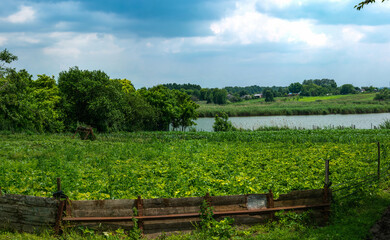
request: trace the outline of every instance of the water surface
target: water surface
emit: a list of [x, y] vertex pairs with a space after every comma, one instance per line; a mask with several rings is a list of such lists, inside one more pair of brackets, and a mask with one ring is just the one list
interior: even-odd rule
[[[327, 127], [339, 127], [337, 126], [349, 127], [353, 126], [358, 129], [370, 129], [376, 127], [385, 120], [390, 118], [390, 113], [379, 113], [377, 114], [357, 114], [343, 115], [339, 114], [331, 115], [319, 115], [297, 116], [264, 116], [242, 117], [230, 117], [229, 119], [235, 127], [252, 130], [264, 126], [275, 126], [282, 127], [286, 126], [290, 128], [299, 128], [312, 129], [318, 127], [322, 128]], [[212, 126], [214, 122], [214, 118], [200, 118], [195, 122], [198, 124], [194, 127], [199, 131], [213, 131]]]

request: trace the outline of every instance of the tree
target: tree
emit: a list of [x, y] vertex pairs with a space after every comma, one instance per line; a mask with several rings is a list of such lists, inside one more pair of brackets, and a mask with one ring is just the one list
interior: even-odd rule
[[387, 88], [383, 88], [385, 89], [382, 89], [378, 92], [374, 98], [374, 100], [382, 101], [386, 100], [390, 100], [390, 90]]
[[60, 107], [61, 99], [59, 89], [54, 78], [54, 76], [50, 77], [45, 75], [38, 75], [38, 79], [32, 82], [31, 87], [31, 94], [34, 101], [39, 109], [41, 113], [42, 120], [42, 124], [45, 131], [52, 132], [60, 132], [64, 129], [64, 125], [62, 120], [64, 116], [61, 106]]
[[351, 84], [345, 84], [341, 86], [340, 90], [340, 94], [344, 95], [348, 94], [352, 94], [356, 93], [355, 87]]
[[302, 89], [302, 84], [298, 83], [300, 82], [294, 82], [296, 83], [291, 83], [288, 88], [288, 90], [292, 93], [299, 93]]
[[81, 70], [77, 67], [73, 67], [66, 71], [60, 72], [58, 80], [58, 86], [64, 101], [63, 107], [66, 115], [66, 126], [70, 129], [74, 129], [78, 123], [86, 124], [96, 128], [100, 131], [104, 132], [112, 130], [120, 130], [123, 126], [125, 120], [125, 116], [121, 110], [121, 104], [123, 101], [123, 96], [125, 92], [123, 90], [123, 84], [118, 81], [111, 81], [107, 74], [99, 70], [95, 71]]
[[4, 66], [5, 64], [9, 64], [14, 61], [18, 60], [18, 57], [9, 52], [7, 49], [4, 49], [4, 50], [0, 52], [0, 77], [4, 76], [5, 72], [10, 70], [10, 68], [5, 68]]
[[185, 93], [178, 90], [171, 90], [167, 88], [162, 85], [158, 85], [147, 90], [148, 89], [143, 88], [138, 91], [140, 95], [144, 97], [149, 104], [154, 107], [157, 112], [157, 130], [164, 131], [168, 131], [170, 125], [175, 128], [182, 127], [183, 131], [186, 127], [194, 125], [193, 120], [197, 119], [197, 114], [196, 110], [199, 106], [193, 102], [189, 96]]
[[274, 95], [272, 90], [270, 89], [265, 89], [264, 93], [263, 94], [265, 98], [266, 103], [267, 102], [271, 102], [275, 101], [274, 99]]
[[303, 84], [303, 87], [300, 95], [305, 96], [318, 96], [322, 94], [320, 93], [324, 93], [320, 90], [322, 90], [322, 87], [317, 85], [317, 84], [311, 82], [307, 84]]
[[[364, 6], [369, 4], [374, 3], [377, 1], [375, 0], [366, 0], [362, 2], [361, 2], [357, 5], [354, 6], [354, 9], [355, 7], [358, 11], [359, 10], [363, 9]], [[382, 2], [388, 1], [386, 0], [382, 0]]]
[[249, 93], [247, 90], [244, 89], [240, 91], [239, 94], [240, 97], [250, 94]]
[[174, 117], [172, 120], [172, 124], [173, 128], [180, 128], [180, 126], [182, 131], [183, 131], [188, 127], [196, 124], [193, 120], [196, 120], [198, 116], [198, 112], [196, 110], [199, 106], [199, 105], [192, 101], [189, 95], [183, 92], [181, 92], [177, 90], [173, 90], [173, 94], [176, 100], [176, 105], [174, 108]]
[[231, 121], [228, 121], [228, 116], [227, 114], [223, 112], [220, 117], [218, 114], [215, 117], [215, 121], [213, 125], [213, 129], [215, 132], [224, 131], [233, 131], [237, 129], [232, 125]]
[[221, 104], [226, 104], [227, 100], [227, 91], [225, 89], [221, 89], [215, 88], [212, 93], [213, 98], [213, 102], [216, 104], [223, 105]]

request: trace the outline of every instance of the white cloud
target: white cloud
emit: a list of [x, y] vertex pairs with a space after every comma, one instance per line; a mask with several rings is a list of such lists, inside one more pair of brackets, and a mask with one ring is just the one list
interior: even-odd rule
[[90, 56], [97, 55], [110, 55], [119, 53], [123, 50], [115, 43], [115, 39], [113, 35], [107, 34], [87, 33], [85, 34], [61, 32], [49, 34], [49, 38], [55, 39], [56, 43], [52, 46], [50, 46], [43, 49], [44, 53], [50, 55], [55, 55], [59, 57], [64, 57], [77, 58], [82, 55], [86, 55]]
[[25, 23], [31, 21], [33, 21], [35, 18], [35, 12], [33, 8], [28, 6], [21, 6], [21, 7], [20, 11], [5, 18], [6, 21], [13, 23]]
[[7, 42], [7, 38], [3, 37], [0, 36], [0, 46], [1, 46]]
[[229, 39], [233, 42], [238, 42], [242, 44], [247, 44], [267, 42], [303, 43], [313, 47], [321, 47], [326, 45], [328, 41], [327, 36], [323, 33], [315, 33], [313, 30], [315, 26], [313, 21], [307, 20], [297, 20], [291, 21], [269, 16], [265, 14], [260, 13], [253, 9], [240, 7], [234, 15], [223, 19], [218, 22], [211, 24], [210, 28], [214, 34], [221, 38], [226, 40]]
[[344, 27], [342, 30], [343, 41], [344, 40], [348, 42], [349, 43], [354, 42], [358, 42], [366, 35], [362, 33], [355, 28], [351, 27]]

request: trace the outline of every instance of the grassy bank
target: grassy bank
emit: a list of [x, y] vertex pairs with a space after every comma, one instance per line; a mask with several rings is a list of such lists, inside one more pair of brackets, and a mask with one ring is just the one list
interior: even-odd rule
[[276, 98], [275, 102], [268, 103], [263, 99], [257, 99], [223, 105], [209, 104], [202, 102], [199, 103], [200, 107], [198, 110], [200, 117], [214, 117], [217, 113], [225, 112], [230, 116], [261, 116], [284, 115], [312, 115], [335, 114], [354, 114], [390, 112], [390, 102], [373, 101], [375, 94], [356, 94], [354, 95], [342, 95], [332, 96], [310, 97], [298, 97]]

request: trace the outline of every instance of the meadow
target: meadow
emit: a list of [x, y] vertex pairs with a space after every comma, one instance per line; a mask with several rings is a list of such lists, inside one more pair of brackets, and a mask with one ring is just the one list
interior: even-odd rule
[[374, 101], [375, 94], [355, 94], [353, 95], [338, 95], [330, 96], [308, 97], [297, 97], [299, 96], [289, 97], [275, 98], [276, 102], [267, 102], [263, 99], [256, 99], [222, 105], [212, 104], [208, 104], [205, 102], [199, 102], [200, 107], [198, 110], [200, 117], [213, 117], [217, 114], [223, 112], [227, 113], [230, 116], [260, 116], [283, 115], [311, 115], [334, 114], [353, 114], [390, 112], [390, 104], [385, 101]]
[[[134, 198], [141, 196], [145, 198], [202, 196], [208, 192], [212, 195], [228, 195], [266, 192], [271, 188], [276, 194], [285, 193], [295, 189], [305, 189], [322, 188], [324, 179], [324, 159], [330, 159], [331, 179], [334, 185], [348, 180], [376, 173], [377, 159], [377, 141], [383, 145], [383, 157], [387, 157], [386, 146], [390, 145], [389, 130], [347, 130], [294, 130], [254, 132], [188, 133], [176, 132], [99, 134], [96, 141], [83, 141], [77, 138], [72, 139], [70, 134], [45, 134], [39, 135], [17, 134], [2, 134], [0, 138], [0, 185], [5, 193], [50, 196], [55, 190], [57, 176], [62, 178], [63, 191], [72, 199], [111, 199]], [[387, 158], [382, 164], [386, 166]]]

